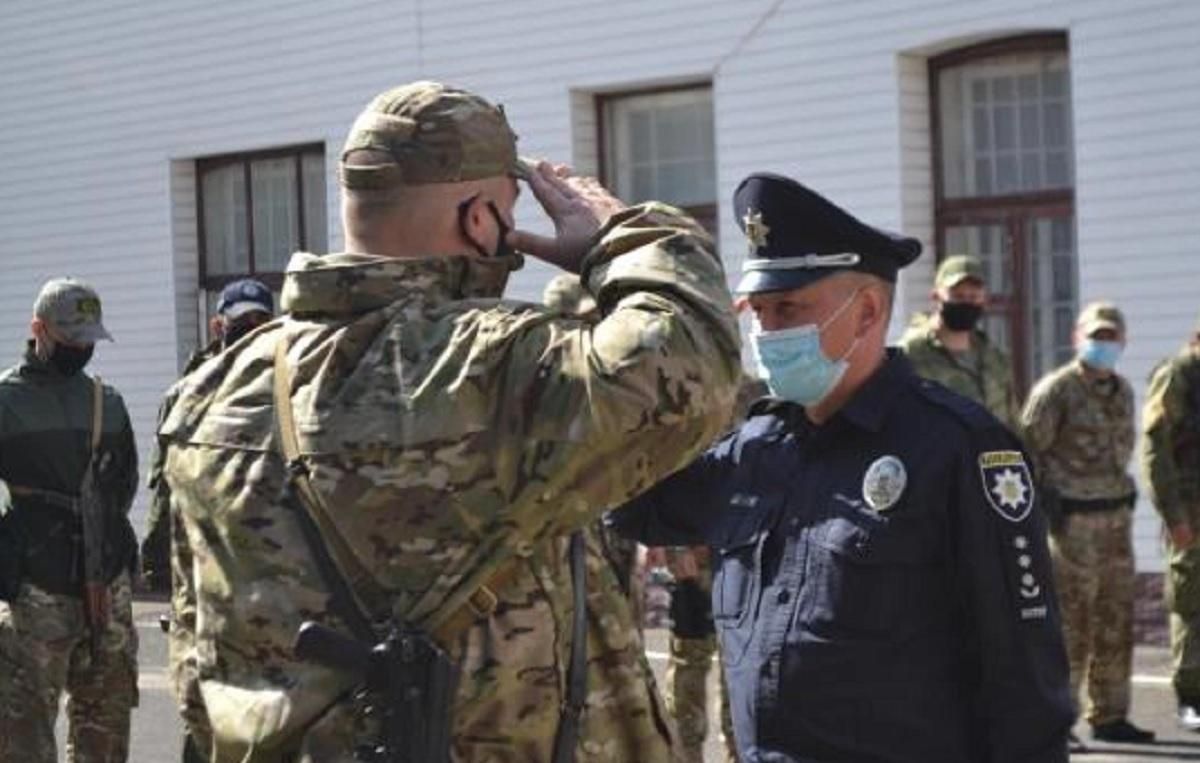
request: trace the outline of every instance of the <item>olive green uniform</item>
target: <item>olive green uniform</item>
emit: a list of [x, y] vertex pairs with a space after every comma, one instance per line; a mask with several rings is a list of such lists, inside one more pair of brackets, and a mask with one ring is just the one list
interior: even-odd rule
[[[1152, 375], [1143, 413], [1142, 470], [1155, 506], [1168, 528], [1185, 523], [1200, 534], [1200, 344], [1193, 344], [1157, 368]], [[1167, 588], [1174, 667], [1174, 686], [1181, 703], [1200, 707], [1200, 546], [1187, 549], [1170, 548]]]

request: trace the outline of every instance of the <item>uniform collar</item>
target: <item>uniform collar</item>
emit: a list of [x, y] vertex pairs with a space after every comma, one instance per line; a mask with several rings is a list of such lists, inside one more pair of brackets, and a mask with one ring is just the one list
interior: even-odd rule
[[486, 258], [473, 255], [398, 258], [352, 253], [321, 255], [299, 252], [292, 256], [288, 266], [281, 298], [281, 308], [293, 315], [316, 314], [360, 314], [402, 301], [408, 301], [427, 306], [455, 300], [478, 298], [499, 298], [502, 294], [510, 273], [523, 265], [521, 256]]
[[888, 347], [884, 362], [857, 392], [838, 412], [835, 417], [845, 420], [861, 429], [871, 432], [877, 432], [881, 430], [889, 413], [899, 398], [898, 392], [913, 374], [910, 363], [898, 349]]
[[65, 381], [71, 378], [61, 373], [50, 361], [39, 358], [35, 350], [35, 342], [31, 339], [27, 339], [22, 363], [19, 368], [19, 372], [22, 376], [32, 379], [49, 382], [58, 382]]

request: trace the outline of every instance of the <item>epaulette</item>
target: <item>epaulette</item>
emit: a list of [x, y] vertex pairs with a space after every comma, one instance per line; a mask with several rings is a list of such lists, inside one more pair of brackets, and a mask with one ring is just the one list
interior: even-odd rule
[[976, 401], [952, 391], [936, 381], [922, 378], [917, 380], [914, 385], [918, 393], [927, 400], [950, 413], [970, 430], [979, 430], [994, 428], [1003, 426], [986, 408]]

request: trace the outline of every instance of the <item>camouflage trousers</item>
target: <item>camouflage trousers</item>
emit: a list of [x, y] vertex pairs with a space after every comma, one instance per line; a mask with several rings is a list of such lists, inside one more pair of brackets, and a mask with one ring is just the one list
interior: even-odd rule
[[94, 653], [80, 597], [55, 595], [26, 583], [11, 604], [0, 603], [0, 705], [0, 761], [20, 761], [24, 763], [56, 763], [57, 756], [54, 732], [61, 694], [67, 692], [68, 735], [66, 742], [66, 760], [81, 763], [120, 763], [128, 759], [131, 708], [137, 704], [137, 637], [132, 621], [130, 578], [124, 573], [110, 586], [112, 602], [109, 620]]
[[1194, 547], [1185, 551], [1169, 548], [1169, 567], [1166, 579], [1166, 596], [1170, 617], [1170, 636], [1174, 670], [1173, 683], [1178, 698], [1186, 703], [1200, 705], [1200, 548]]
[[1077, 704], [1086, 677], [1088, 700], [1086, 719], [1094, 725], [1126, 718], [1130, 706], [1133, 636], [1134, 565], [1131, 536], [1132, 512], [1125, 510], [1067, 515], [1063, 529], [1051, 535], [1050, 546], [1069, 662], [1072, 697]]
[[681, 747], [680, 763], [704, 763], [703, 750], [708, 731], [708, 700], [707, 683], [710, 670], [715, 666], [719, 676], [719, 696], [721, 727], [721, 738], [725, 763], [736, 763], [737, 758], [724, 671], [719, 663], [713, 659], [718, 652], [718, 641], [715, 635], [699, 638], [682, 638], [672, 635], [670, 639], [670, 656], [666, 673], [665, 701], [668, 712], [675, 720]]

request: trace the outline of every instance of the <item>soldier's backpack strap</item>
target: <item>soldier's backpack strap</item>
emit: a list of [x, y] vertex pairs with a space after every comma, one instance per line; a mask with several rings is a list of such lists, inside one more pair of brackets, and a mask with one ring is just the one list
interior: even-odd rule
[[295, 513], [321, 576], [331, 593], [331, 605], [359, 639], [367, 643], [374, 643], [380, 636], [375, 631], [375, 621], [389, 611], [384, 593], [349, 548], [344, 538], [332, 522], [324, 499], [311, 483], [309, 469], [301, 456], [291, 400], [291, 382], [286, 360], [287, 338], [282, 334], [276, 346], [274, 365], [274, 399], [280, 444], [289, 474], [290, 483], [302, 510]]
[[90, 442], [90, 457], [94, 458], [99, 449], [103, 431], [103, 383], [100, 376], [93, 376], [93, 405]]

